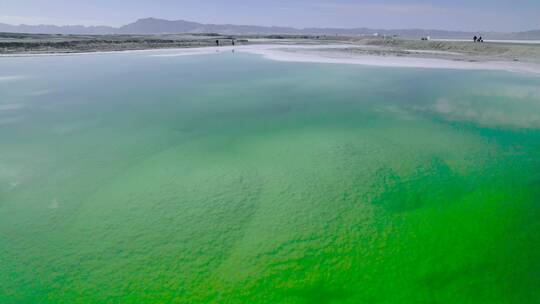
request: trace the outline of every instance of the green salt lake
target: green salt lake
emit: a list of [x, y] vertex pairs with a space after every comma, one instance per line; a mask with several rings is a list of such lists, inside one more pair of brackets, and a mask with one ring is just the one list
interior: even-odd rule
[[0, 303], [505, 303], [540, 303], [540, 77], [506, 72], [387, 68], [332, 64], [276, 62], [244, 53], [151, 58], [147, 52], [136, 53], [0, 58]]

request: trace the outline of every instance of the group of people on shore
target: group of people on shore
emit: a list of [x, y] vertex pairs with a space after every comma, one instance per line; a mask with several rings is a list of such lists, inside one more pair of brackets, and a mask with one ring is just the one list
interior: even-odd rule
[[[220, 46], [221, 44], [220, 45], [220, 40], [216, 40], [216, 42], [215, 40], [216, 46]], [[231, 41], [231, 45], [234, 46], [235, 46], [235, 41], [233, 38]]]
[[473, 42], [480, 42], [480, 43], [484, 42], [483, 38], [480, 36], [481, 37], [474, 36], [473, 40], [475, 41]]

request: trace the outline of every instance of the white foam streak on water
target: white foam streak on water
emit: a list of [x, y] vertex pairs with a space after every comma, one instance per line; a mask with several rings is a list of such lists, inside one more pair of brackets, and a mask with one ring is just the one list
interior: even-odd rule
[[0, 104], [0, 112], [7, 111], [12, 111], [17, 110], [23, 108], [23, 105], [21, 104], [13, 103], [10, 103], [6, 104]]
[[14, 116], [16, 117], [12, 117], [0, 118], [0, 126], [4, 125], [8, 125], [17, 123], [23, 120], [24, 116]]
[[30, 92], [26, 95], [33, 96], [41, 96], [53, 93], [55, 91], [51, 90], [40, 90], [36, 91]]
[[11, 75], [9, 76], [0, 76], [0, 83], [5, 82], [15, 81], [22, 80], [30, 78], [29, 76], [21, 75]]

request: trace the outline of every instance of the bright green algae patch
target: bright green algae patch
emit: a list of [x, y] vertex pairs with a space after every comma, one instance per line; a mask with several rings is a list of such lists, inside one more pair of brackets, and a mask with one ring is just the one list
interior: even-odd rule
[[157, 58], [142, 53], [38, 58], [2, 58], [0, 67], [0, 303], [540, 303], [540, 211], [540, 79], [518, 74], [441, 70], [387, 69], [337, 65], [278, 63], [242, 54]]

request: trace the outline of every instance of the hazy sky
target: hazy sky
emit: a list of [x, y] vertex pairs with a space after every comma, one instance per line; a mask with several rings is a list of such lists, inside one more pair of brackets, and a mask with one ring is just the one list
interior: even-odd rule
[[4, 0], [0, 0], [0, 22], [14, 24], [58, 24], [109, 25], [117, 26], [129, 23], [139, 18], [152, 17], [171, 19], [182, 19], [207, 23], [224, 23], [305, 27], [360, 27], [383, 28], [419, 28], [465, 30], [486, 30], [509, 31], [540, 29], [540, 0], [365, 0], [185, 0]]

